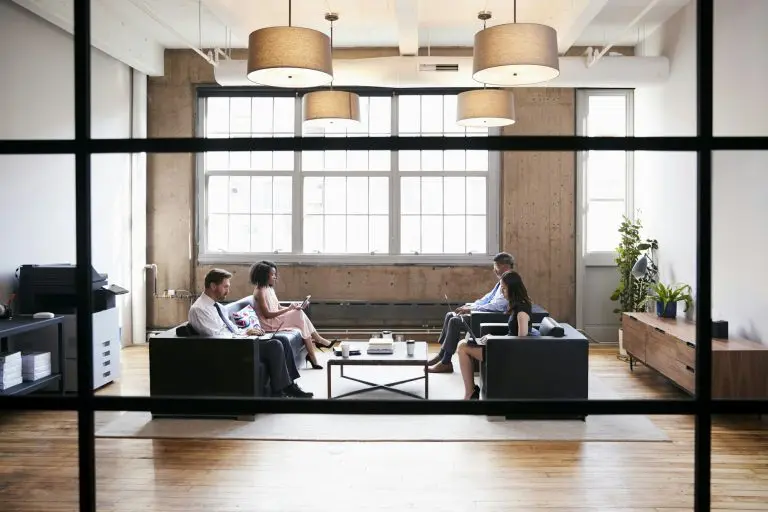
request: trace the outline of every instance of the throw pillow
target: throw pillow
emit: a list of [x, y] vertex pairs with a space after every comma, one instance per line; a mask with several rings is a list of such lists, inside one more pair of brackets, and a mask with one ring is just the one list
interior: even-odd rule
[[246, 329], [254, 327], [259, 327], [259, 321], [255, 311], [251, 305], [248, 305], [240, 310], [232, 314], [232, 320], [239, 328]]

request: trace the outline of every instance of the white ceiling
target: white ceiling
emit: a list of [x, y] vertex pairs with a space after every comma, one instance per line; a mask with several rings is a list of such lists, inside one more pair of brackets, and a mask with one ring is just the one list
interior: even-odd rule
[[[249, 33], [258, 28], [288, 24], [288, 0], [91, 0], [93, 45], [147, 74], [162, 74], [162, 49], [167, 48], [246, 48]], [[329, 23], [324, 18], [325, 12], [337, 12], [340, 18], [334, 25], [334, 47], [399, 47], [402, 55], [413, 55], [419, 47], [472, 46], [474, 34], [483, 26], [476, 16], [480, 10], [492, 11], [490, 25], [513, 22], [514, 0], [292, 0], [291, 24], [329, 32]], [[517, 21], [547, 24], [556, 29], [561, 54], [574, 45], [636, 45], [691, 0], [517, 0]], [[13, 0], [18, 4], [71, 32], [72, 26], [73, 0]], [[652, 2], [654, 7], [631, 29], [626, 27]]]

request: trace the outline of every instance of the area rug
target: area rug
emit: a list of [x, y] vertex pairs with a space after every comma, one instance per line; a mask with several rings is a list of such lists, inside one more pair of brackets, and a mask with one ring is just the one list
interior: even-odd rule
[[[283, 414], [259, 414], [254, 421], [207, 419], [153, 419], [147, 412], [125, 412], [97, 419], [96, 438], [192, 439], [361, 442], [382, 441], [445, 441], [458, 442], [487, 441], [614, 441], [659, 442], [669, 441], [669, 437], [646, 416], [636, 415], [588, 416], [585, 421], [573, 420], [508, 420], [483, 416], [448, 415], [444, 416]], [[380, 367], [353, 367], [345, 369], [345, 374], [378, 383], [384, 383], [418, 376], [423, 370], [416, 368]], [[431, 374], [429, 380], [429, 399], [459, 399], [464, 395], [460, 373], [451, 374]], [[326, 370], [302, 370], [298, 383], [306, 390], [314, 392], [316, 398], [327, 398]], [[591, 399], [619, 398], [617, 394], [595, 375], [589, 374], [589, 395]], [[359, 383], [340, 378], [338, 368], [334, 366], [332, 377], [333, 396], [363, 387]], [[402, 395], [381, 389], [343, 399], [404, 399]], [[399, 387], [423, 396], [424, 381], [415, 381]]]

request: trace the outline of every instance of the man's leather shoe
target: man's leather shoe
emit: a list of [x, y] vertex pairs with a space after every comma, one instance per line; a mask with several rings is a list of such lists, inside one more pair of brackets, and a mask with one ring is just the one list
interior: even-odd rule
[[439, 362], [426, 370], [430, 373], [453, 373], [454, 369], [452, 363], [446, 363]]
[[302, 390], [296, 383], [292, 383], [292, 384], [285, 388], [283, 391], [284, 394], [289, 397], [304, 398], [309, 398], [313, 397], [313, 393]]

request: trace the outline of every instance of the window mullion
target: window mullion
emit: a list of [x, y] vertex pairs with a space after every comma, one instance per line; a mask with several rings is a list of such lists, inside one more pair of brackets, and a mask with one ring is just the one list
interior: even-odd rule
[[[389, 189], [390, 193], [389, 202], [389, 217], [390, 241], [389, 254], [401, 254], [401, 206], [400, 202], [401, 196], [401, 188], [399, 164], [399, 155], [397, 151], [391, 151], [391, 157], [390, 180]], [[391, 134], [395, 136], [399, 136], [399, 99], [398, 95], [393, 93], [391, 103]]]
[[[302, 164], [302, 152], [297, 150], [294, 154], [294, 167], [292, 183], [292, 253], [297, 254], [303, 253], [303, 187]], [[297, 94], [295, 98], [294, 121], [294, 136], [302, 136], [302, 97]]]

